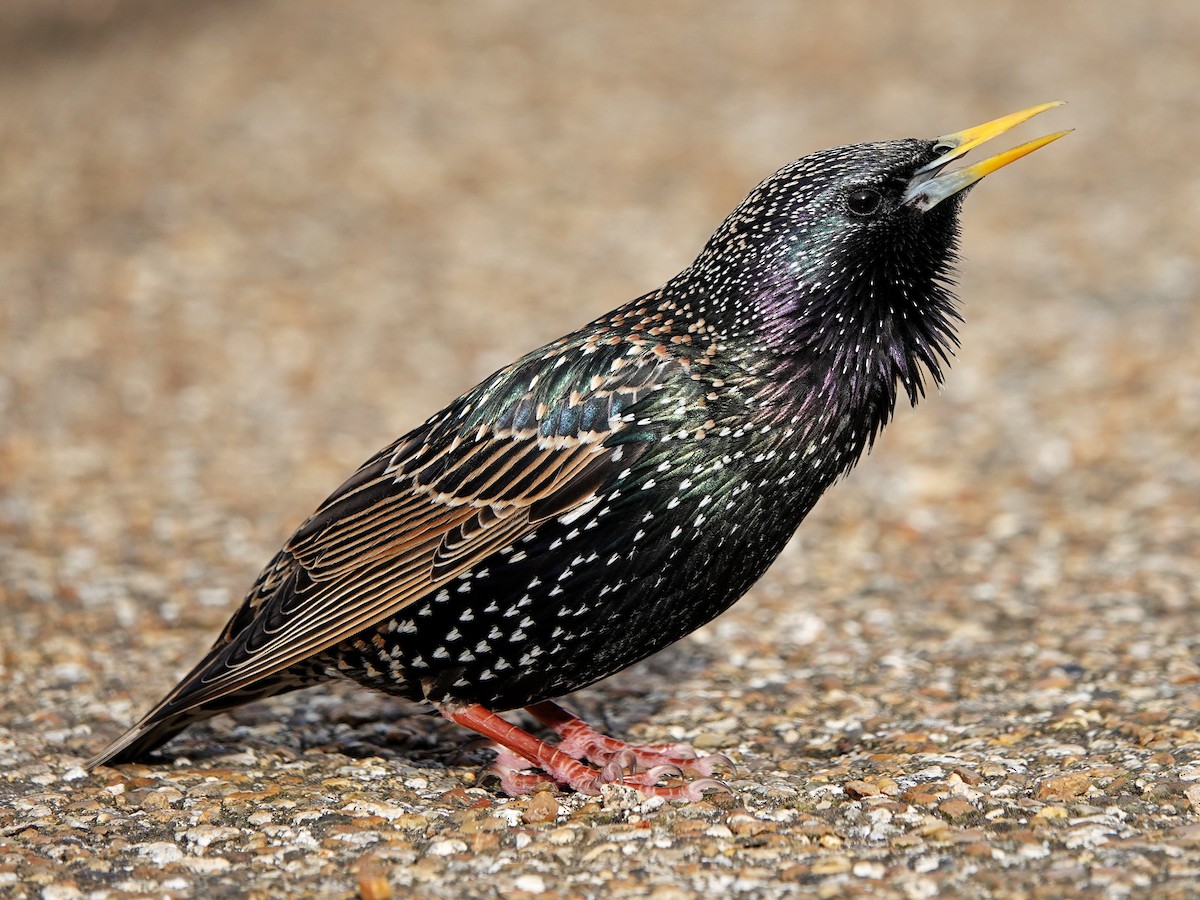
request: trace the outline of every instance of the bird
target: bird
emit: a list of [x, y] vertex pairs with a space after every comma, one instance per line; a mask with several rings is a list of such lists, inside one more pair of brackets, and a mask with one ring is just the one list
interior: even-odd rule
[[[802, 156], [760, 182], [720, 225], [692, 263], [662, 285], [502, 368], [366, 461], [303, 522], [259, 576], [205, 657], [144, 717], [87, 763], [88, 770], [142, 759], [188, 726], [241, 704], [338, 678], [419, 702], [494, 742], [501, 790], [514, 795], [548, 784], [589, 795], [617, 783], [657, 796], [694, 799], [723, 784], [711, 776], [730, 762], [720, 754], [700, 756], [685, 745], [636, 746], [603, 734], [555, 701], [660, 651], [725, 611], [763, 575], [824, 492], [870, 450], [902, 396], [915, 406], [930, 384], [940, 386], [957, 347], [958, 302], [953, 293], [962, 200], [980, 179], [1070, 132], [1050, 133], [971, 165], [951, 166], [972, 149], [1057, 105], [1056, 100], [941, 137], [850, 144]], [[499, 715], [522, 708], [545, 728], [544, 738]]]

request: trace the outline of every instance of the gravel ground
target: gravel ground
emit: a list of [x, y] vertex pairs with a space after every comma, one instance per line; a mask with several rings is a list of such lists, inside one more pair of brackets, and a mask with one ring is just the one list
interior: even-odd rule
[[[1200, 4], [1104, 2], [749, 4], [372, 3], [7, 0], [0, 18], [0, 894], [9, 897], [252, 896], [780, 896], [1194, 896], [1200, 873], [1200, 461], [1200, 175]], [[389, 698], [331, 687], [244, 709], [184, 734], [164, 764], [85, 773], [80, 764], [162, 694], [201, 653], [281, 539], [360, 460], [503, 362], [657, 284], [686, 264], [718, 221], [759, 178], [803, 152], [855, 140], [938, 134], [1060, 96], [1072, 102], [1039, 122], [1078, 133], [985, 183], [966, 204], [963, 350], [944, 391], [896, 420], [871, 457], [824, 500], [769, 575], [730, 613], [660, 656], [570, 699], [603, 727], [638, 740], [684, 739], [737, 760], [730, 794], [682, 805], [626, 792], [505, 799], [483, 775], [488, 755], [457, 728]]]

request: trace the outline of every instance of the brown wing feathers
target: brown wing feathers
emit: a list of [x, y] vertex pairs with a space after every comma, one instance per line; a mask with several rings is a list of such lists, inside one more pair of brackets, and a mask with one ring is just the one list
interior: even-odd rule
[[657, 356], [653, 367], [640, 362], [626, 371], [638, 374], [631, 385], [614, 376], [584, 397], [573, 390], [549, 406], [528, 392], [495, 419], [496, 429], [470, 426], [466, 436], [453, 428], [471, 407], [453, 408], [371, 459], [305, 522], [264, 574], [209, 655], [155, 711], [196, 707], [244, 688], [340, 642], [434, 591], [531, 531], [539, 521], [587, 503], [608, 477], [630, 464], [638, 451], [630, 446], [607, 447], [602, 441], [623, 425], [614, 412], [644, 396], [667, 366]]

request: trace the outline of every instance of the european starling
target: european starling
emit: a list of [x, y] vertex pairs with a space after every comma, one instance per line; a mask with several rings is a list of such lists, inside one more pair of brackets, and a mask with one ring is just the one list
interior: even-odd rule
[[[338, 677], [427, 704], [499, 744], [504, 789], [515, 793], [547, 780], [589, 794], [611, 780], [670, 797], [698, 796], [721, 757], [700, 757], [680, 746], [637, 748], [599, 734], [552, 701], [646, 658], [719, 615], [760, 578], [825, 490], [857, 462], [893, 414], [900, 387], [912, 405], [923, 395], [926, 378], [940, 385], [955, 342], [956, 302], [948, 287], [955, 259], [960, 201], [977, 180], [1067, 133], [1050, 134], [966, 168], [946, 168], [973, 148], [1055, 105], [1049, 102], [936, 140], [909, 139], [838, 147], [799, 158], [760, 183], [715, 232], [694, 262], [666, 284], [503, 368], [366, 462], [304, 522], [260, 576], [207, 655], [155, 708], [87, 764], [121, 763], [142, 757], [194, 722], [247, 702]], [[495, 713], [522, 707], [558, 735], [556, 746], [512, 725]], [[659, 784], [662, 774], [679, 770], [706, 777], [686, 784]]]

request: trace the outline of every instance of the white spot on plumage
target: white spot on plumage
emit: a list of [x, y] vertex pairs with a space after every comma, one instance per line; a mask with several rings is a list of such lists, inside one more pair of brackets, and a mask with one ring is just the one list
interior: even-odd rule
[[534, 662], [543, 652], [541, 648], [535, 646], [523, 654], [518, 663], [519, 666], [523, 667], [527, 667], [533, 664]]
[[602, 498], [598, 495], [593, 497], [578, 507], [558, 518], [559, 523], [563, 525], [568, 525], [574, 522], [591, 511], [601, 502]]

